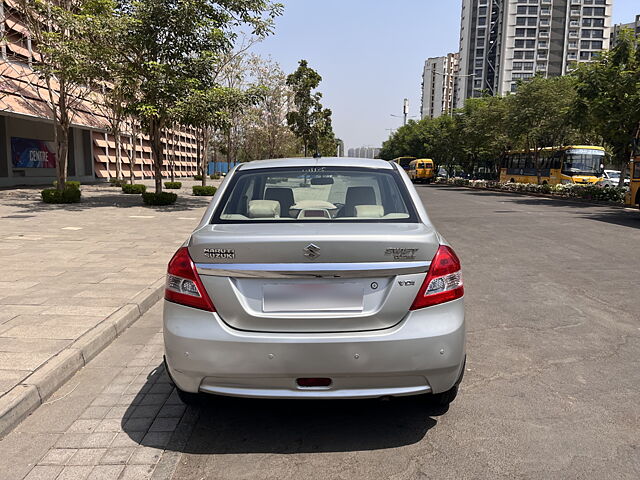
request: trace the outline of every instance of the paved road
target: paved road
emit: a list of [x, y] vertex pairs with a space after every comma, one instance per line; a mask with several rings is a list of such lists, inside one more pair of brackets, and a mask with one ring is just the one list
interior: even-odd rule
[[274, 479], [325, 478], [355, 479], [470, 478], [632, 478], [640, 478], [640, 311], [638, 307], [640, 213], [522, 196], [427, 185], [419, 190], [435, 224], [460, 254], [465, 271], [469, 326], [468, 367], [460, 396], [447, 412], [431, 410], [416, 398], [359, 402], [303, 402], [224, 399], [199, 409], [184, 409], [177, 400], [161, 367], [160, 312], [159, 304], [55, 394], [53, 398], [0, 443], [0, 471], [3, 479], [38, 478]]

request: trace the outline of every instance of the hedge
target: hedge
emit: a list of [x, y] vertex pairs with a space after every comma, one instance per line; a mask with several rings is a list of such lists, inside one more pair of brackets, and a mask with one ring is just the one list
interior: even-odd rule
[[146, 186], [141, 184], [124, 184], [121, 186], [123, 193], [128, 194], [142, 194], [146, 192]]
[[216, 194], [217, 188], [213, 186], [194, 186], [192, 187], [193, 191], [193, 195], [198, 196], [212, 196]]
[[199, 180], [201, 181], [203, 177], [201, 176], [203, 175], [201, 175], [197, 174], [199, 175], [194, 175], [193, 178], [195, 180]]
[[[65, 188], [71, 188], [80, 189], [81, 183], [78, 181], [66, 181], [65, 184]], [[56, 187], [56, 189], [58, 184], [57, 180], [53, 182], [53, 187]]]
[[179, 189], [182, 187], [182, 183], [180, 182], [165, 182], [164, 184], [165, 188], [170, 189]]
[[215, 180], [217, 180], [221, 178], [220, 174], [211, 174], [210, 177], [210, 179]]
[[168, 192], [154, 193], [151, 192], [147, 193], [143, 193], [142, 197], [145, 204], [150, 205], [157, 206], [170, 205], [174, 204], [177, 200], [177, 194]]
[[60, 204], [79, 203], [81, 198], [81, 192], [79, 188], [73, 187], [67, 187], [65, 190], [61, 191], [55, 188], [41, 190], [41, 194], [43, 202], [53, 204]]
[[603, 201], [617, 203], [624, 203], [626, 193], [626, 189], [617, 187], [604, 187], [596, 185], [566, 184], [551, 185], [547, 184], [542, 185], [525, 183], [502, 182], [481, 180], [472, 180], [459, 178], [447, 179], [449, 180], [439, 179], [438, 183], [445, 183], [456, 186], [464, 186], [481, 189], [487, 189], [502, 190], [510, 192], [546, 194], [567, 198], [579, 198], [592, 201]]

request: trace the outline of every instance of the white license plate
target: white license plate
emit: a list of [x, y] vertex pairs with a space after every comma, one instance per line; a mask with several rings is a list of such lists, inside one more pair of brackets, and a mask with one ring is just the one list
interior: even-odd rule
[[354, 283], [306, 283], [304, 284], [268, 284], [263, 286], [263, 312], [267, 313], [306, 312], [336, 312], [340, 311], [359, 312], [363, 310], [364, 289], [361, 285]]

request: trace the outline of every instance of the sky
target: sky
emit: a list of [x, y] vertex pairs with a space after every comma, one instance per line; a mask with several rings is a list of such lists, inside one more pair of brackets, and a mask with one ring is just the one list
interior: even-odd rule
[[[274, 34], [253, 48], [253, 52], [263, 56], [271, 56], [287, 74], [295, 70], [300, 59], [305, 59], [324, 78], [319, 88], [323, 95], [323, 105], [333, 110], [333, 125], [336, 136], [344, 140], [346, 148], [366, 146], [380, 146], [393, 130], [402, 125], [402, 116], [403, 98], [410, 100], [410, 116], [418, 118], [420, 111], [422, 72], [425, 59], [458, 51], [461, 0], [278, 0], [285, 5], [284, 15], [277, 19]], [[639, 0], [614, 0], [613, 23], [631, 23], [640, 12]]]

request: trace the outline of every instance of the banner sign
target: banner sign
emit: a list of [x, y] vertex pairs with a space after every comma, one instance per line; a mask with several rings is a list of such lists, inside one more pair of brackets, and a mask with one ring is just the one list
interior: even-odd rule
[[31, 139], [16, 137], [11, 137], [11, 143], [12, 159], [14, 168], [55, 168], [56, 164], [56, 160], [55, 147], [53, 143], [40, 140]]

